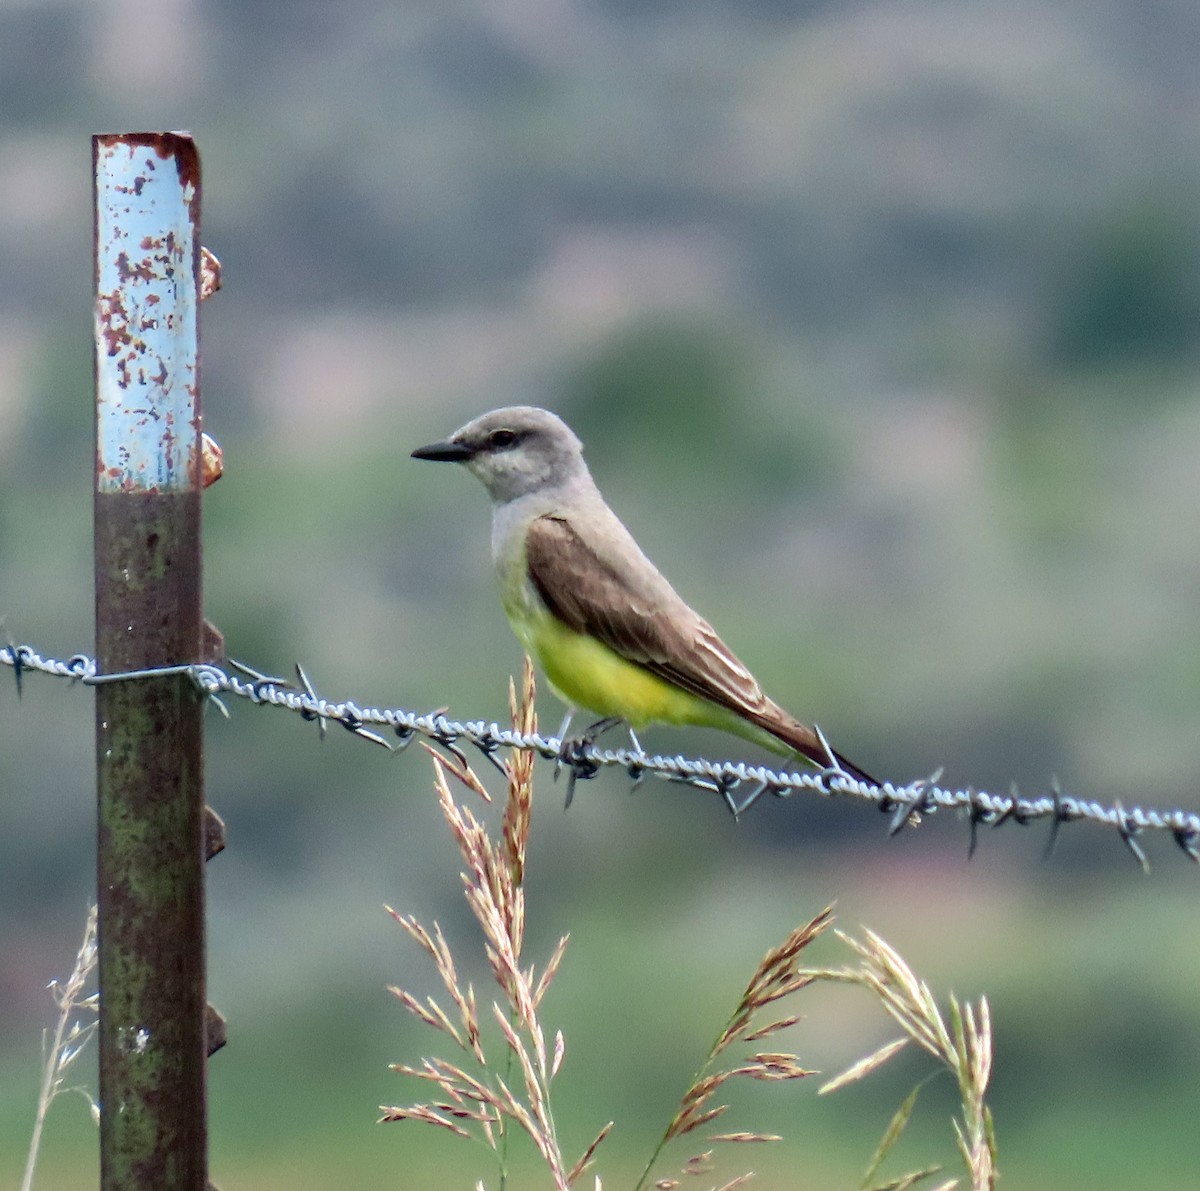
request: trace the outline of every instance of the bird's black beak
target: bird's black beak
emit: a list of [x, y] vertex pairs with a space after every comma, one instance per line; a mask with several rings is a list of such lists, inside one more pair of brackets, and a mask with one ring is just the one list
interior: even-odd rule
[[446, 440], [418, 448], [411, 453], [412, 458], [434, 461], [466, 462], [476, 453], [473, 449], [461, 443]]

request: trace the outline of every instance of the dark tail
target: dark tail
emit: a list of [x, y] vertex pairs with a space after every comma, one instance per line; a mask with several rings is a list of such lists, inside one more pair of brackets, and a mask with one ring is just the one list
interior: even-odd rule
[[881, 783], [835, 750], [828, 750], [821, 737], [816, 731], [777, 707], [772, 707], [773, 714], [754, 717], [756, 723], [796, 753], [803, 756], [820, 769], [832, 767], [834, 763], [856, 780], [878, 788]]

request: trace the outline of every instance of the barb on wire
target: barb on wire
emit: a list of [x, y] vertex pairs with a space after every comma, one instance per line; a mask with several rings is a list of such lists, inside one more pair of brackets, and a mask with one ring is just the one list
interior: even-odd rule
[[[1138, 838], [1148, 831], [1168, 832], [1184, 854], [1200, 865], [1200, 812], [1098, 803], [1064, 793], [1056, 780], [1047, 795], [1026, 798], [1013, 786], [1005, 796], [969, 787], [957, 791], [939, 786], [941, 772], [898, 786], [889, 781], [877, 786], [860, 780], [838, 768], [795, 771], [737, 762], [647, 754], [631, 733], [631, 748], [602, 749], [590, 740], [572, 741], [502, 728], [495, 722], [450, 720], [442, 708], [423, 714], [400, 708], [361, 707], [351, 701], [332, 702], [318, 695], [303, 669], [297, 666], [299, 686], [230, 661], [228, 670], [209, 662], [116, 674], [97, 674], [94, 660], [82, 653], [65, 660], [44, 657], [27, 644], [0, 646], [0, 663], [13, 669], [19, 685], [25, 675], [37, 672], [89, 685], [185, 673], [204, 695], [219, 704], [221, 694], [287, 710], [323, 727], [331, 720], [358, 737], [399, 752], [420, 735], [448, 750], [463, 767], [469, 763], [461, 744], [469, 743], [500, 768], [495, 753], [501, 748], [529, 750], [568, 768], [570, 786], [593, 777], [604, 767], [622, 767], [636, 788], [649, 775], [717, 794], [737, 818], [767, 792], [783, 799], [801, 791], [826, 797], [847, 796], [875, 804], [881, 812], [891, 815], [890, 834], [897, 834], [905, 825], [941, 811], [961, 812], [970, 823], [969, 855], [975, 853], [979, 825], [998, 827], [1010, 820], [1024, 826], [1044, 819], [1050, 823], [1049, 852], [1063, 824], [1086, 821], [1112, 828], [1144, 870], [1149, 861]], [[739, 802], [735, 792], [745, 784], [751, 789]], [[397, 738], [393, 744], [377, 728]]]

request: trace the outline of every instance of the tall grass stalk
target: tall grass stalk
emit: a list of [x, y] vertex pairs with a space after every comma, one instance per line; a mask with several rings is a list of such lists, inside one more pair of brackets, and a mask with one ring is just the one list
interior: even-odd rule
[[[496, 1161], [501, 1191], [511, 1179], [509, 1139], [516, 1130], [528, 1135], [548, 1168], [556, 1191], [568, 1191], [591, 1165], [613, 1122], [606, 1124], [572, 1164], [564, 1156], [551, 1107], [552, 1086], [567, 1049], [561, 1030], [550, 1036], [541, 1019], [542, 1004], [563, 959], [568, 939], [562, 936], [541, 969], [523, 959], [526, 908], [524, 878], [533, 807], [533, 754], [516, 751], [506, 764], [507, 792], [500, 829], [495, 837], [469, 807], [455, 799], [450, 782], [490, 803], [488, 790], [468, 765], [432, 750], [437, 801], [461, 856], [464, 895], [483, 936], [484, 949], [498, 994], [482, 1021], [474, 988], [461, 980], [449, 945], [436, 921], [429, 930], [410, 915], [388, 911], [433, 962], [446, 996], [420, 998], [401, 988], [390, 989], [408, 1012], [440, 1033], [457, 1051], [456, 1059], [424, 1058], [419, 1065], [395, 1064], [393, 1070], [424, 1082], [432, 1093], [424, 1101], [381, 1108], [383, 1121], [419, 1121], [486, 1145]], [[956, 1076], [963, 1109], [953, 1128], [974, 1191], [995, 1191], [996, 1149], [991, 1117], [985, 1099], [992, 1063], [990, 1012], [984, 998], [975, 1006], [950, 998], [948, 1025], [928, 988], [893, 949], [870, 930], [859, 940], [835, 931], [857, 960], [844, 968], [802, 967], [804, 953], [833, 923], [828, 907], [764, 954], [648, 1159], [633, 1191], [668, 1191], [706, 1179], [716, 1168], [713, 1146], [779, 1141], [775, 1134], [743, 1129], [713, 1131], [730, 1106], [719, 1101], [739, 1079], [786, 1083], [813, 1074], [794, 1053], [763, 1046], [800, 1022], [790, 1002], [817, 982], [851, 983], [871, 990], [905, 1035], [875, 1050], [819, 1089], [827, 1094], [865, 1078], [914, 1041]], [[941, 1169], [931, 1165], [879, 1183], [876, 1174], [901, 1136], [915, 1108], [920, 1083], [896, 1111], [862, 1181], [863, 1191], [895, 1191], [928, 1183]], [[536, 731], [533, 670], [527, 658], [519, 694], [510, 682], [510, 708], [515, 729]], [[702, 1144], [670, 1174], [660, 1169], [671, 1144], [686, 1139]], [[747, 1170], [711, 1190], [733, 1191], [753, 1177]], [[959, 1181], [951, 1177], [933, 1191], [950, 1191]]]
[[[64, 1091], [76, 1091], [87, 1099], [94, 1120], [99, 1121], [99, 1107], [91, 1095], [82, 1087], [65, 1088], [66, 1076], [84, 1051], [97, 1029], [98, 993], [85, 993], [97, 964], [97, 907], [92, 905], [86, 922], [83, 938], [77, 953], [73, 971], [65, 982], [52, 981], [49, 987], [59, 1011], [52, 1035], [43, 1034], [43, 1070], [32, 1135], [20, 1191], [32, 1191], [46, 1118], [55, 1099]], [[92, 1019], [81, 1020], [80, 1011]]]

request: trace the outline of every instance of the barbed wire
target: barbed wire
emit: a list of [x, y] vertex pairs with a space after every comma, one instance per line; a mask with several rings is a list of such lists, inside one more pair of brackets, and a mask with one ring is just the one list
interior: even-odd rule
[[631, 731], [631, 748], [604, 749], [590, 739], [525, 733], [480, 720], [456, 721], [437, 711], [422, 714], [407, 709], [364, 707], [351, 700], [331, 701], [317, 695], [303, 668], [297, 665], [297, 684], [229, 660], [227, 669], [212, 663], [194, 663], [112, 674], [98, 674], [95, 660], [83, 653], [64, 660], [44, 657], [29, 645], [0, 646], [0, 663], [13, 669], [19, 697], [25, 673], [40, 673], [89, 685], [183, 674], [228, 717], [223, 695], [290, 711], [318, 724], [322, 737], [331, 721], [357, 736], [393, 751], [405, 749], [419, 735], [444, 748], [464, 766], [470, 763], [460, 744], [470, 744], [501, 772], [506, 772], [496, 755], [502, 747], [532, 751], [568, 770], [567, 806], [577, 781], [591, 779], [605, 766], [624, 769], [636, 788], [649, 775], [720, 795], [736, 819], [765, 794], [783, 798], [802, 791], [825, 797], [850, 797], [872, 804], [891, 817], [889, 835], [938, 811], [954, 811], [967, 818], [970, 831], [969, 856], [976, 851], [979, 828], [1050, 821], [1045, 853], [1050, 854], [1063, 824], [1084, 821], [1111, 827], [1146, 872], [1149, 860], [1138, 838], [1146, 831], [1169, 832], [1181, 851], [1200, 864], [1200, 812], [1105, 804], [1064, 793], [1055, 781], [1049, 793], [1027, 798], [1014, 789], [1004, 795], [973, 788], [949, 789], [937, 785], [942, 771], [898, 787], [890, 781], [877, 785], [860, 780], [836, 766], [818, 770], [788, 771], [740, 762], [646, 754]]

